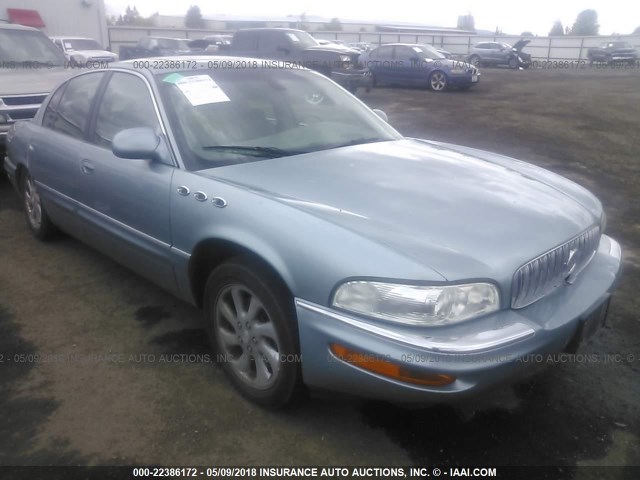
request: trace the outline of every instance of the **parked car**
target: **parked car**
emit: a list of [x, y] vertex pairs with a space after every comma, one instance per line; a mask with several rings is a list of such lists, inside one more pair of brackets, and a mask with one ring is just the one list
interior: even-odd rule
[[346, 52], [352, 54], [360, 53], [360, 51], [356, 49], [352, 48], [348, 46], [343, 42], [335, 40], [319, 39], [315, 39], [320, 46], [327, 47], [338, 50]]
[[358, 60], [359, 52], [352, 50], [345, 50], [342, 46], [320, 45], [309, 33], [300, 30], [280, 28], [257, 28], [240, 30], [234, 34], [229, 50], [230, 55], [242, 56], [285, 61], [313, 69], [329, 77], [353, 93], [361, 86], [369, 88], [370, 84], [370, 74], [368, 70], [360, 67]]
[[446, 50], [440, 48], [436, 48], [436, 51], [441, 54], [444, 58], [449, 59], [453, 59], [453, 54], [450, 52]]
[[462, 89], [468, 89], [479, 82], [480, 73], [477, 68], [465, 62], [460, 61], [448, 60], [433, 47], [429, 45], [409, 44], [396, 43], [383, 45], [362, 55], [360, 59], [361, 63], [371, 71], [373, 85], [388, 84], [426, 86], [435, 91], [441, 92], [451, 87], [456, 87]]
[[193, 53], [186, 39], [161, 37], [150, 37], [142, 37], [136, 46], [121, 46], [119, 52], [120, 59], [124, 60], [131, 59], [148, 58], [162, 56], [187, 55]]
[[502, 65], [513, 69], [522, 68], [528, 68], [531, 64], [531, 56], [521, 50], [530, 43], [530, 40], [520, 40], [512, 46], [508, 44], [499, 42], [482, 42], [473, 46], [468, 58], [469, 62], [474, 66], [493, 65], [497, 66]]
[[638, 58], [636, 50], [629, 42], [619, 41], [612, 42], [603, 42], [600, 47], [588, 49], [588, 58], [591, 64], [595, 62], [603, 62], [609, 64], [620, 62], [626, 62], [630, 64], [635, 64]]
[[370, 44], [366, 42], [355, 42], [351, 43], [348, 43], [347, 46], [351, 48], [355, 49], [361, 52], [362, 53], [367, 52], [372, 49], [371, 44]]
[[601, 202], [581, 186], [548, 171], [498, 154], [440, 142], [405, 138], [353, 96], [318, 73], [298, 68], [244, 68], [245, 58], [233, 58], [212, 69], [209, 57], [186, 57], [198, 63], [188, 69], [133, 69], [133, 62], [118, 63], [107, 69], [80, 73], [50, 94], [33, 122], [20, 122], [11, 129], [4, 168], [23, 199], [28, 226], [37, 239], [49, 239], [57, 227], [79, 238], [186, 301], [204, 308], [206, 330], [223, 368], [239, 391], [257, 403], [275, 406], [294, 400], [304, 385], [400, 402], [445, 401], [484, 390], [529, 371], [530, 357], [575, 348], [601, 327], [620, 267], [621, 250], [617, 242], [604, 234], [606, 222]]
[[49, 92], [61, 81], [71, 76], [74, 72], [64, 68], [65, 58], [61, 51], [57, 49], [47, 36], [37, 29], [13, 24], [0, 23], [0, 159], [4, 155], [6, 135], [9, 129], [16, 121], [32, 119]]
[[94, 39], [79, 37], [50, 37], [54, 43], [63, 53], [68, 62], [72, 65], [83, 66], [90, 62], [112, 62], [118, 60], [118, 55], [105, 49], [101, 46]]

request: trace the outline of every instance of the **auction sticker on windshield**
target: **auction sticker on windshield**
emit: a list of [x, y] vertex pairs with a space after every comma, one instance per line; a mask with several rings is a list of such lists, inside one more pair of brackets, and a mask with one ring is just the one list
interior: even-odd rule
[[225, 93], [209, 75], [200, 75], [184, 77], [178, 74], [171, 74], [164, 78], [163, 81], [175, 84], [185, 96], [190, 103], [194, 106], [231, 101]]

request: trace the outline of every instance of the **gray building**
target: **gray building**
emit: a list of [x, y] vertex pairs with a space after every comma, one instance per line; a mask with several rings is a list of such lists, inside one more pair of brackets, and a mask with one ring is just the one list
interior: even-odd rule
[[104, 0], [0, 0], [0, 20], [31, 26], [38, 28], [50, 36], [69, 36], [88, 37], [96, 40], [102, 45], [107, 46], [109, 42], [108, 37]]

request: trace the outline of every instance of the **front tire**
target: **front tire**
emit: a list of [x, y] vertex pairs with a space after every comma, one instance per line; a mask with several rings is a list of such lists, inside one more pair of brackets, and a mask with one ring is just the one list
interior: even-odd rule
[[436, 92], [441, 92], [447, 89], [448, 84], [448, 80], [445, 74], [441, 70], [433, 71], [429, 77], [429, 85], [430, 89]]
[[207, 332], [217, 358], [236, 389], [249, 400], [266, 407], [281, 407], [292, 403], [300, 397], [302, 388], [297, 325], [291, 295], [279, 279], [268, 269], [250, 257], [238, 257], [222, 264], [211, 273], [205, 288], [205, 311]]
[[47, 241], [54, 237], [57, 232], [56, 228], [50, 219], [43, 206], [37, 186], [35, 181], [28, 171], [25, 171], [21, 179], [21, 189], [27, 224], [34, 237], [42, 241]]
[[517, 69], [519, 65], [519, 62], [517, 58], [513, 57], [511, 57], [508, 62], [508, 64], [509, 68], [513, 69]]

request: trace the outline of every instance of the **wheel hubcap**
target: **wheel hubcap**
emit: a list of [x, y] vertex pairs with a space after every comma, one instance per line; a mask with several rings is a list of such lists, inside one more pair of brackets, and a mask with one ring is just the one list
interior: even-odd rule
[[40, 199], [35, 183], [32, 177], [29, 175], [26, 180], [24, 196], [25, 198], [25, 205], [29, 221], [32, 226], [37, 229], [41, 226], [42, 211]]
[[431, 85], [433, 89], [439, 91], [444, 89], [446, 85], [446, 78], [443, 73], [438, 72], [434, 74], [433, 75], [431, 79]]
[[225, 357], [224, 361], [228, 363], [235, 374], [245, 383], [254, 388], [261, 389], [269, 388], [278, 378], [280, 371], [280, 347], [275, 327], [268, 313], [259, 298], [243, 285], [231, 285], [224, 288], [219, 295], [216, 308], [215, 328], [218, 342]]

